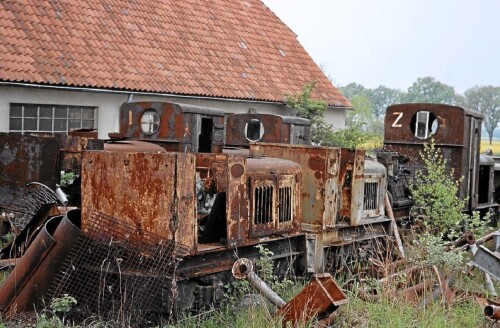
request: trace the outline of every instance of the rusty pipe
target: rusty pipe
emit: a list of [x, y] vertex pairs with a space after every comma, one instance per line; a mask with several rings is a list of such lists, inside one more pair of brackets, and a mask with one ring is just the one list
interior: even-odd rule
[[232, 273], [235, 278], [239, 280], [243, 279], [247, 279], [253, 287], [259, 291], [263, 295], [274, 305], [281, 309], [286, 304], [281, 297], [276, 294], [265, 282], [258, 277], [253, 270], [253, 265], [250, 260], [245, 258], [241, 258], [235, 262], [232, 269]]
[[471, 232], [465, 232], [464, 234], [454, 241], [452, 242], [452, 246], [455, 248], [460, 247], [466, 244], [471, 245], [475, 244], [476, 242], [474, 236]]
[[499, 231], [497, 229], [497, 231], [490, 233], [476, 240], [475, 244], [478, 245], [478, 246], [483, 244], [492, 239]]
[[500, 319], [500, 306], [489, 304], [491, 305], [487, 305], [484, 309], [484, 315], [489, 318], [494, 319]]

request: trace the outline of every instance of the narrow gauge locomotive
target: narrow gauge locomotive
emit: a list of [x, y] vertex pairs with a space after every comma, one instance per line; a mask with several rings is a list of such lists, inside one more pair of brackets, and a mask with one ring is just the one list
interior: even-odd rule
[[465, 211], [469, 212], [477, 210], [484, 214], [489, 211], [496, 215], [498, 206], [494, 198], [494, 161], [492, 157], [480, 153], [480, 139], [483, 116], [479, 113], [461, 107], [442, 104], [418, 103], [396, 104], [387, 108], [385, 117], [384, 150], [378, 153], [378, 160], [388, 167], [388, 189], [395, 216], [400, 219], [407, 218], [413, 203], [408, 187], [409, 182], [416, 170], [423, 169], [423, 164], [419, 154], [423, 150], [424, 144], [429, 142], [433, 137], [436, 147], [440, 148], [446, 161], [446, 172], [453, 170], [456, 179], [464, 178], [459, 187], [459, 198], [467, 200]]
[[[189, 105], [160, 102], [124, 103], [121, 109], [119, 137], [159, 144], [163, 149], [147, 152], [129, 148], [126, 152], [110, 151], [84, 151], [82, 162], [82, 230], [91, 211], [97, 211], [131, 223], [139, 230], [149, 231], [187, 246], [189, 253], [181, 262], [178, 269], [178, 306], [187, 309], [200, 307], [220, 299], [234, 261], [238, 256], [256, 259], [259, 255], [255, 245], [264, 243], [273, 253], [279, 270], [293, 270], [300, 273], [334, 270], [338, 264], [342, 246], [387, 238], [391, 230], [391, 221], [385, 216], [383, 199], [386, 193], [386, 171], [384, 166], [365, 158], [365, 151], [303, 145], [310, 141], [308, 120], [268, 114], [232, 114], [227, 117], [227, 128], [224, 136], [224, 112], [216, 110]], [[223, 149], [224, 143], [232, 147]], [[119, 144], [127, 141], [114, 141]]]

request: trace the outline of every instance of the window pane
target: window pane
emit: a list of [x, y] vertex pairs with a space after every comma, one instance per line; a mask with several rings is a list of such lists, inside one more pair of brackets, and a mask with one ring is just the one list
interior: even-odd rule
[[83, 120], [82, 123], [82, 128], [89, 129], [93, 129], [94, 127], [94, 122], [91, 120]]
[[39, 115], [39, 117], [52, 118], [52, 111], [53, 107], [51, 106], [40, 106]]
[[59, 118], [67, 118], [67, 107], [57, 106], [55, 108], [54, 117]]
[[39, 131], [52, 131], [52, 119], [40, 119], [39, 122]]
[[54, 131], [59, 131], [66, 132], [67, 130], [67, 120], [65, 119], [55, 119], [54, 122]]
[[10, 107], [10, 117], [22, 117], [22, 105], [18, 104], [11, 104]]
[[81, 109], [80, 107], [72, 108], [70, 106], [69, 114], [69, 118], [77, 119], [81, 118]]
[[79, 120], [69, 120], [69, 131], [77, 129], [80, 129], [81, 127], [81, 121]]
[[35, 117], [35, 119], [38, 115], [38, 106], [34, 105], [25, 105], [24, 110], [24, 117]]
[[83, 108], [82, 111], [82, 118], [85, 119], [93, 119], [94, 117], [94, 109], [92, 108]]
[[24, 130], [29, 130], [36, 131], [37, 129], [37, 119], [35, 118], [25, 118], [24, 121]]
[[10, 131], [20, 131], [22, 128], [22, 119], [20, 118], [10, 118], [10, 128], [9, 126]]

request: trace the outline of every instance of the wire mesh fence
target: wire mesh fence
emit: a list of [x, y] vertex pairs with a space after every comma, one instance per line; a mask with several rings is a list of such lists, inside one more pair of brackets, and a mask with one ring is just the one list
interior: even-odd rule
[[140, 326], [150, 313], [160, 313], [164, 314], [169, 312], [168, 304], [173, 304], [168, 300], [175, 297], [175, 271], [180, 257], [187, 253], [187, 248], [173, 241], [166, 240], [146, 231], [137, 231], [136, 227], [125, 222], [95, 211], [90, 215], [88, 230], [80, 234], [71, 247], [67, 258], [49, 288], [50, 300], [70, 295], [78, 300], [78, 313], [84, 317], [93, 316], [132, 326]]

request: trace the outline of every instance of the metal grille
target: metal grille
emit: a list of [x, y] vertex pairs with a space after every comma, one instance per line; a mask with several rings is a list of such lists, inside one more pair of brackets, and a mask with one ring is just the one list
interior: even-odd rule
[[274, 190], [274, 186], [260, 186], [254, 188], [254, 224], [258, 225], [261, 224], [265, 224], [271, 222], [272, 220], [273, 207], [272, 204]]
[[278, 198], [279, 205], [278, 210], [278, 218], [279, 222], [287, 222], [292, 220], [292, 189], [291, 185], [286, 187], [279, 187]]
[[57, 197], [53, 191], [48, 187], [39, 183], [29, 183], [21, 192], [12, 202], [10, 206], [6, 208], [4, 212], [7, 218], [17, 231], [22, 231], [37, 212], [41, 209], [43, 205], [50, 204], [57, 204]]
[[378, 208], [378, 182], [365, 182], [364, 187], [364, 196], [363, 209], [366, 210], [374, 210]]
[[172, 241], [163, 240], [154, 234], [138, 230], [133, 226], [101, 213], [93, 213], [90, 218], [90, 225], [86, 234], [82, 233], [74, 242], [70, 250], [70, 254], [57, 274], [49, 289], [49, 299], [57, 298], [67, 294], [77, 298], [79, 311], [86, 316], [95, 315], [106, 320], [113, 320], [128, 326], [140, 326], [144, 324], [145, 313], [155, 312], [170, 312], [164, 307], [165, 302], [173, 304], [162, 298], [166, 295], [170, 298], [175, 298], [175, 272], [179, 257], [187, 254], [187, 248]]

